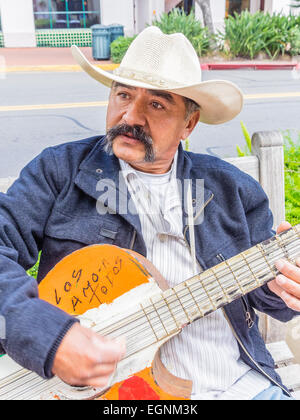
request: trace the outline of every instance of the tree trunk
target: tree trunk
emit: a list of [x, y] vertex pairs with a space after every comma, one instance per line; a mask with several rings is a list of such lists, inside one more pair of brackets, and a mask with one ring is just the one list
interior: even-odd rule
[[[212, 14], [210, 4], [210, 0], [196, 0], [196, 2], [200, 7], [202, 12], [204, 24], [208, 29], [211, 34], [215, 34], [214, 28]], [[216, 48], [217, 50], [217, 46], [214, 40], [211, 40], [210, 45], [211, 49], [215, 50]]]
[[196, 1], [200, 7], [202, 12], [204, 23], [204, 25], [208, 28], [211, 33], [214, 33], [214, 29], [212, 15], [210, 4], [210, 0], [196, 0]]

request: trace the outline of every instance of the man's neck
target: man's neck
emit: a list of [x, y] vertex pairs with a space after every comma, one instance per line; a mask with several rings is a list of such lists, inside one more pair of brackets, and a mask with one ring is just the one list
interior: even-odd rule
[[138, 171], [147, 173], [152, 174], [163, 174], [169, 172], [171, 168], [173, 161], [172, 159], [172, 161], [167, 164], [168, 165], [160, 166], [154, 166], [153, 164], [147, 165], [138, 165], [130, 163], [129, 164], [132, 168]]

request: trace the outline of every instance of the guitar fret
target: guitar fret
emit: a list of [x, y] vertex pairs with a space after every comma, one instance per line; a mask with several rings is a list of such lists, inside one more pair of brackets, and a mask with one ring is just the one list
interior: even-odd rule
[[224, 261], [227, 266], [229, 269], [240, 290], [243, 295], [245, 294], [245, 292], [243, 288], [239, 282], [237, 277], [233, 271], [230, 265], [226, 259], [225, 261]]
[[289, 260], [290, 258], [289, 253], [285, 245], [280, 236], [275, 236], [276, 240], [276, 242], [277, 242], [280, 249], [284, 251], [284, 254], [285, 258]]
[[189, 316], [184, 307], [182, 304], [182, 303], [175, 289], [176, 288], [172, 288], [173, 292], [175, 293], [180, 304], [182, 308], [189, 323], [192, 322], [192, 321]]
[[205, 316], [204, 315], [194, 296], [188, 284], [186, 283], [188, 282], [184, 282], [184, 284], [188, 290], [191, 296], [197, 307], [201, 317]]
[[300, 229], [299, 225], [294, 226], [292, 228], [293, 230], [299, 238], [300, 240]]
[[219, 278], [216, 273], [213, 267], [211, 268], [210, 269], [210, 270], [213, 274], [214, 277], [221, 288], [225, 298], [226, 298], [227, 303], [230, 303], [231, 300], [230, 299], [225, 289], [224, 289], [220, 279]]
[[160, 341], [155, 332], [154, 328], [153, 328], [149, 318], [148, 317], [148, 316], [142, 304], [140, 304], [141, 307], [143, 312], [144, 312], [145, 315], [151, 328], [153, 332], [155, 337], [156, 337], [156, 341], [158, 342]]
[[274, 279], [277, 275], [275, 271], [274, 273], [274, 270], [270, 264], [265, 253], [265, 251], [260, 243], [259, 245], [258, 243], [257, 247], [260, 251], [269, 268], [271, 273], [272, 273]]
[[[183, 306], [181, 302], [176, 295], [173, 288], [171, 288], [163, 292], [164, 299], [167, 303], [167, 305], [178, 329], [181, 329], [183, 324], [190, 320], [189, 319], [186, 314], [184, 310]], [[178, 302], [179, 300], [179, 304], [178, 306]]]
[[[171, 316], [173, 319], [177, 328], [177, 329], [182, 327], [179, 325], [178, 324], [176, 319], [171, 309], [167, 300], [164, 296], [162, 292], [161, 295], [161, 296], [165, 303], [171, 315]], [[170, 334], [172, 334], [173, 331], [172, 330]]]
[[252, 269], [244, 253], [245, 252], [241, 252], [241, 255], [246, 263], [246, 264], [250, 271], [254, 279], [255, 280], [258, 287], [261, 286], [261, 285], [255, 273]]
[[201, 276], [196, 276], [200, 281], [200, 283], [204, 291], [212, 306], [213, 311], [214, 310], [218, 309], [217, 308], [214, 303], [207, 289], [206, 289], [204, 280], [204, 278], [202, 282]]
[[162, 324], [163, 328], [165, 331], [166, 332], [166, 336], [168, 336], [169, 335], [167, 330], [163, 322], [157, 309], [151, 298], [150, 299], [150, 300], [157, 314], [161, 324]]
[[[296, 234], [297, 238], [297, 240], [300, 240], [300, 228], [299, 224], [293, 227], [293, 230]], [[300, 257], [300, 251], [298, 254], [298, 257]]]

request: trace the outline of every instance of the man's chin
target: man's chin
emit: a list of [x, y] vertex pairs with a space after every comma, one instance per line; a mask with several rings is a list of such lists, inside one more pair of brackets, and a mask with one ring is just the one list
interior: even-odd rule
[[127, 139], [123, 140], [123, 136], [118, 136], [114, 141], [112, 147], [112, 151], [114, 155], [118, 158], [123, 160], [129, 163], [143, 162], [145, 159], [145, 146], [138, 141], [135, 142], [127, 141]]

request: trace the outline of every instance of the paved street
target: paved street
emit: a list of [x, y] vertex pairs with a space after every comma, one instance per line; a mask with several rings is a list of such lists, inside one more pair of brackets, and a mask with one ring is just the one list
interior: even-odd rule
[[[33, 73], [8, 73], [5, 78], [0, 78], [0, 177], [17, 176], [22, 167], [45, 147], [103, 133], [105, 129], [105, 113], [109, 90], [81, 72], [35, 72]], [[236, 155], [236, 144], [244, 145], [240, 124], [241, 120], [245, 123], [250, 133], [262, 130], [291, 130], [294, 136], [300, 129], [300, 73], [283, 70], [274, 71], [230, 70], [225, 71], [207, 71], [203, 73], [203, 79], [226, 79], [237, 83], [246, 95], [245, 106], [241, 114], [233, 121], [220, 126], [207, 126], [200, 123], [190, 139], [190, 149], [197, 152], [210, 153], [223, 157]]]

